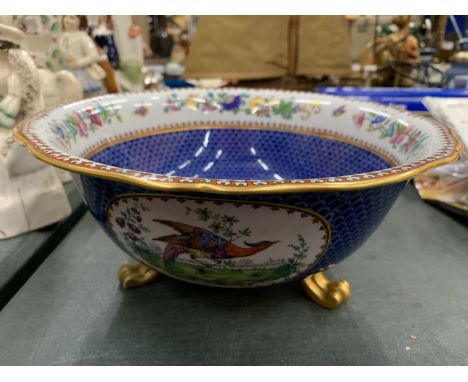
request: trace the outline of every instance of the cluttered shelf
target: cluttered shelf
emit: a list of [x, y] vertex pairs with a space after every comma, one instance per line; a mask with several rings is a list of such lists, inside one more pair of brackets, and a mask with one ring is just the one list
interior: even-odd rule
[[468, 226], [420, 200], [413, 186], [409, 185], [374, 235], [356, 254], [331, 271], [334, 276], [347, 278], [351, 282], [353, 296], [349, 302], [336, 311], [324, 310], [308, 300], [297, 283], [245, 290], [203, 287], [162, 277], [153, 285], [129, 290], [119, 286], [115, 272], [126, 256], [104, 235], [88, 212], [2, 311], [0, 317], [0, 343], [5, 344], [0, 351], [0, 363], [39, 365], [80, 364], [184, 365], [199, 364], [343, 365], [385, 364], [416, 365], [465, 364], [468, 356], [466, 321], [468, 306], [464, 303], [466, 299], [468, 263]]

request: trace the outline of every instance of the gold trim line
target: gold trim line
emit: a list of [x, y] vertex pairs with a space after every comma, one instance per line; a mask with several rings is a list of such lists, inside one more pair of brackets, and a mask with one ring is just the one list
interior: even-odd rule
[[[428, 163], [419, 167], [396, 174], [386, 176], [381, 178], [338, 182], [308, 183], [283, 184], [279, 183], [268, 185], [246, 186], [230, 186], [208, 183], [172, 183], [154, 180], [144, 179], [125, 174], [110, 173], [102, 170], [90, 168], [85, 168], [77, 165], [66, 163], [60, 161], [49, 157], [41, 153], [32, 146], [19, 130], [16, 130], [14, 134], [16, 139], [33, 155], [40, 160], [56, 167], [76, 173], [124, 183], [139, 186], [149, 190], [162, 191], [193, 192], [238, 194], [264, 194], [306, 192], [327, 191], [348, 191], [376, 187], [404, 181], [412, 178], [417, 175], [430, 169], [442, 165], [450, 163], [458, 158], [458, 154], [463, 148], [461, 142], [450, 133], [457, 143], [451, 155]], [[386, 170], [391, 172], [391, 168]]]

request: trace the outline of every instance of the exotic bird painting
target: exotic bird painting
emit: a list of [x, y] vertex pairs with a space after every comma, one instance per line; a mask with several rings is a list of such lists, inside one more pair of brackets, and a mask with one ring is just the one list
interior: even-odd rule
[[163, 263], [167, 269], [176, 259], [180, 255], [184, 253], [189, 254], [191, 258], [205, 265], [213, 265], [222, 260], [251, 256], [268, 248], [279, 241], [262, 241], [254, 243], [249, 243], [244, 241], [245, 247], [241, 247], [225, 238], [206, 229], [178, 222], [154, 219], [154, 221], [172, 228], [179, 233], [159, 237], [152, 239], [167, 243], [163, 255]]

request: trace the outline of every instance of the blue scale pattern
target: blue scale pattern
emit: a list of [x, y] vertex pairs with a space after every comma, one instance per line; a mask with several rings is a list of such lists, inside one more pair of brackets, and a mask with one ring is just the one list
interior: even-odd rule
[[154, 192], [139, 187], [93, 177], [81, 176], [86, 201], [92, 214], [112, 239], [112, 233], [107, 229], [105, 214], [106, 205], [115, 196], [126, 193], [147, 193], [203, 197], [244, 201], [251, 201], [275, 203], [305, 208], [317, 212], [326, 218], [332, 228], [332, 238], [327, 252], [317, 264], [310, 270], [311, 274], [338, 263], [355, 251], [371, 235], [381, 222], [404, 187], [405, 182], [398, 183], [375, 188], [351, 191], [329, 192], [319, 192], [287, 194], [249, 195], [223, 195], [196, 193]]
[[97, 162], [129, 169], [177, 176], [228, 179], [301, 179], [338, 176], [375, 171], [391, 167], [389, 163], [373, 153], [349, 144], [326, 138], [283, 131], [237, 129], [233, 128], [221, 129], [195, 129], [155, 135], [135, 139], [111, 146], [94, 155], [91, 159]]

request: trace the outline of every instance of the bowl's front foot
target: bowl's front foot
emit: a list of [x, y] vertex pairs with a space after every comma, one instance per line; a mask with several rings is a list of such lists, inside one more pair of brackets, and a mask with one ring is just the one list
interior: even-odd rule
[[150, 268], [145, 265], [140, 263], [132, 264], [125, 262], [119, 269], [118, 274], [118, 278], [122, 286], [126, 288], [132, 288], [145, 286], [150, 284], [154, 282], [158, 279], [160, 274], [156, 271]]
[[339, 307], [347, 301], [351, 295], [349, 282], [345, 280], [334, 281], [327, 278], [322, 271], [320, 272], [309, 276], [302, 280], [303, 287], [308, 296], [317, 304], [328, 309], [334, 309]]

